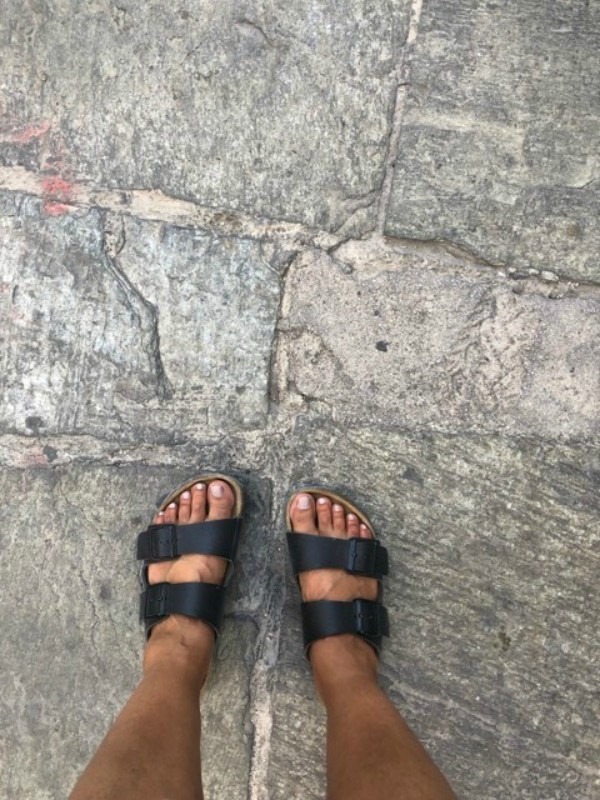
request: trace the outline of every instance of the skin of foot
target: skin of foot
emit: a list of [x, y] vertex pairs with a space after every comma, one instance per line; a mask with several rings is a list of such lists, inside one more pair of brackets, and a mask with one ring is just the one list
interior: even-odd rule
[[[154, 626], [144, 654], [144, 669], [149, 669], [164, 658], [174, 658], [174, 651], [181, 651], [182, 658], [190, 656], [204, 662], [210, 655], [214, 642], [214, 633], [211, 627], [202, 621], [179, 615], [172, 615]], [[232, 518], [235, 500], [233, 490], [229, 484], [221, 480], [214, 480], [208, 485], [200, 483], [185, 491], [163, 511], [157, 513], [153, 519], [153, 524], [176, 524], [181, 525]], [[202, 582], [220, 584], [224, 579], [228, 562], [220, 557], [194, 554], [187, 554], [174, 560], [155, 563], [148, 565], [148, 581], [151, 585], [162, 582], [173, 583]]]
[[[358, 635], [340, 635], [326, 638], [312, 643], [309, 654], [317, 689], [322, 698], [330, 679], [338, 680], [342, 674], [346, 679], [377, 680], [378, 659], [372, 647]], [[334, 503], [327, 497], [314, 497], [306, 493], [299, 493], [292, 498], [290, 514], [293, 532], [346, 539], [358, 537], [363, 538], [372, 538], [372, 531], [352, 513], [346, 513], [341, 505]], [[306, 601], [330, 600], [349, 601], [356, 599], [376, 600], [378, 592], [377, 579], [351, 575], [344, 570], [322, 569], [301, 573], [299, 577], [302, 599]]]

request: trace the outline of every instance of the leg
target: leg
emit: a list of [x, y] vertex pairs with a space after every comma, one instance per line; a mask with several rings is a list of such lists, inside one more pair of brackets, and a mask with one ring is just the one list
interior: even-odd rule
[[[346, 635], [325, 638], [312, 644], [310, 656], [316, 687], [327, 711], [327, 772], [329, 800], [452, 800], [455, 796], [444, 778], [377, 682], [378, 660], [374, 650], [357, 635]], [[345, 513], [341, 506], [332, 504], [327, 498], [320, 498], [316, 505], [309, 494], [299, 494], [291, 506], [291, 518], [294, 531], [343, 538], [371, 535], [367, 527], [360, 524], [355, 515]], [[377, 585], [374, 579], [352, 576], [341, 570], [315, 570], [299, 575], [303, 600], [352, 600], [356, 598], [376, 599]]]
[[[200, 752], [200, 692], [208, 673], [214, 642], [214, 634], [211, 628], [201, 621], [174, 615], [156, 625], [145, 650], [143, 678], [77, 783], [71, 795], [71, 800], [106, 800], [121, 796], [130, 800], [192, 800], [202, 799]], [[223, 519], [231, 516], [234, 498], [230, 487], [224, 481], [211, 482], [207, 509], [206, 487], [200, 483], [192, 492], [186, 492], [162, 514], [155, 517], [155, 522], [201, 522], [205, 519]], [[224, 578], [226, 563], [223, 559], [189, 554], [171, 562], [152, 564], [148, 571], [149, 583], [204, 581], [217, 584]]]
[[455, 797], [445, 779], [377, 682], [377, 658], [371, 647], [354, 636], [339, 636], [316, 642], [311, 649], [311, 659], [317, 690], [327, 710], [327, 767], [328, 797], [334, 800], [450, 800]]

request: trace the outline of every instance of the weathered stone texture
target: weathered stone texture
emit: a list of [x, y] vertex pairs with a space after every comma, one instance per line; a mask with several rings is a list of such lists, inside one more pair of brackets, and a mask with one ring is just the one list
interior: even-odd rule
[[[593, 797], [598, 790], [596, 718], [598, 713], [596, 623], [599, 608], [595, 583], [600, 543], [597, 520], [600, 504], [600, 463], [598, 449], [552, 445], [487, 436], [459, 437], [432, 433], [400, 434], [330, 426], [321, 418], [301, 420], [285, 445], [290, 455], [292, 486], [317, 479], [339, 487], [366, 507], [392, 557], [392, 578], [386, 581], [386, 601], [391, 613], [392, 639], [386, 643], [382, 664], [383, 684], [450, 778], [459, 797], [481, 798], [516, 797], [527, 799]], [[324, 718], [312, 696], [309, 670], [302, 655], [296, 585], [289, 574], [282, 630], [283, 639], [274, 693], [270, 796], [279, 800], [324, 797]]]
[[[134, 466], [58, 469], [6, 470], [0, 478], [2, 495], [12, 500], [3, 506], [4, 533], [0, 539], [0, 578], [5, 589], [0, 600], [3, 620], [2, 680], [6, 690], [0, 697], [0, 723], [4, 732], [0, 776], [0, 796], [8, 798], [64, 798], [139, 678], [143, 632], [137, 619], [138, 568], [134, 559], [134, 536], [148, 521], [154, 503], [190, 471]], [[205, 707], [205, 723], [211, 731], [205, 742], [205, 780], [212, 797], [226, 796], [241, 800], [247, 797], [251, 736], [248, 704], [250, 675], [254, 664], [257, 625], [251, 618], [269, 581], [265, 563], [269, 550], [262, 522], [269, 504], [268, 488], [252, 479], [248, 485], [252, 496], [246, 527], [247, 536], [257, 544], [255, 550], [242, 549], [245, 568], [237, 572], [235, 592], [228, 599], [228, 615], [209, 682]], [[227, 747], [228, 769], [223, 768], [222, 750]], [[259, 569], [265, 580], [258, 584], [253, 575]]]
[[280, 326], [282, 333], [279, 392], [299, 408], [321, 403], [338, 421], [399, 428], [429, 428], [448, 431], [491, 431], [548, 438], [598, 439], [600, 426], [600, 307], [597, 295], [579, 296], [567, 287], [513, 280], [490, 270], [481, 271], [434, 255], [380, 249], [367, 243], [342, 246], [333, 256], [309, 254], [296, 262], [290, 270]]
[[253, 427], [265, 420], [271, 346], [279, 300], [279, 276], [256, 241], [216, 237], [196, 231], [133, 221], [123, 224], [117, 217], [106, 220], [97, 209], [58, 216], [46, 216], [41, 200], [6, 196], [6, 213], [1, 219], [0, 264], [5, 325], [1, 334], [4, 363], [0, 380], [6, 396], [2, 424], [5, 431], [59, 433], [90, 433], [103, 437], [180, 441], [186, 436], [202, 438], [198, 426]]
[[[192, 198], [209, 205], [298, 220], [323, 227], [338, 227], [359, 208], [373, 203], [382, 180], [395, 86], [395, 69], [406, 30], [408, 2], [390, 4], [383, 0], [332, 2], [265, 0], [261, 2], [176, 3], [116, 1], [81, 4], [78, 0], [30, 4], [12, 1], [3, 4], [0, 45], [5, 55], [2, 94], [5, 117], [3, 162], [23, 164], [34, 170], [56, 170], [70, 178], [120, 188], [158, 188], [169, 194]], [[374, 206], [365, 222], [374, 220]]]
[[0, 15], [0, 395], [1, 587], [0, 797], [48, 800], [65, 796], [139, 678], [143, 639], [137, 621], [138, 580], [132, 543], [158, 500], [183, 479], [211, 468], [234, 472], [247, 488], [247, 519], [214, 668], [204, 696], [203, 766], [207, 800], [316, 800], [325, 794], [324, 720], [302, 652], [297, 587], [286, 567], [283, 509], [289, 490], [307, 481], [337, 486], [368, 511], [392, 556], [386, 591], [393, 631], [382, 660], [382, 683], [465, 800], [586, 800], [600, 796], [597, 655], [600, 459], [600, 326], [598, 192], [600, 4], [574, 0], [501, 4], [471, 0], [302, 0], [134, 2], [130, 0], [5, 0]]
[[559, 3], [535, 2], [481, 3], [476, 0], [435, 0], [423, 4], [397, 158], [391, 206], [385, 230], [394, 235], [424, 239], [445, 239], [470, 248], [494, 263], [554, 269], [560, 273], [590, 280], [600, 278], [598, 219], [600, 211], [600, 174], [597, 167], [600, 142], [600, 6], [580, 0]]

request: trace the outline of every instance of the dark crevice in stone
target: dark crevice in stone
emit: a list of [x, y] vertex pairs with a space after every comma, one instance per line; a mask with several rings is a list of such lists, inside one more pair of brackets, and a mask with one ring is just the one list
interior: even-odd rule
[[158, 310], [156, 306], [146, 298], [132, 283], [119, 265], [118, 256], [125, 244], [125, 234], [123, 229], [122, 235], [117, 238], [116, 244], [107, 237], [106, 220], [106, 215], [102, 214], [105, 224], [103, 232], [106, 263], [110, 272], [123, 289], [133, 312], [138, 316], [135, 300], [141, 304], [147, 313], [150, 323], [150, 359], [153, 364], [157, 387], [157, 394], [160, 400], [165, 401], [173, 397], [174, 392], [164, 368], [161, 355]]

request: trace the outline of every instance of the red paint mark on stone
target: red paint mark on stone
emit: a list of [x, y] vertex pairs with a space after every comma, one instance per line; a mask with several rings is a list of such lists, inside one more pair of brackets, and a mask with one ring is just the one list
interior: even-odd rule
[[45, 122], [38, 126], [30, 125], [19, 131], [12, 134], [11, 139], [13, 142], [21, 144], [27, 144], [33, 140], [43, 137], [48, 133], [51, 127], [50, 122]]
[[58, 176], [50, 176], [42, 179], [42, 186], [44, 195], [54, 199], [66, 201], [70, 199], [73, 191], [73, 185], [62, 178]]
[[72, 207], [61, 203], [57, 203], [50, 201], [45, 201], [44, 205], [44, 209], [45, 213], [49, 216], [58, 216], [63, 215], [69, 213], [72, 209]]
[[71, 212], [71, 208], [68, 204], [72, 201], [75, 190], [75, 186], [59, 176], [50, 176], [42, 179], [42, 186], [44, 201], [44, 210], [47, 215], [52, 216], [57, 216]]

